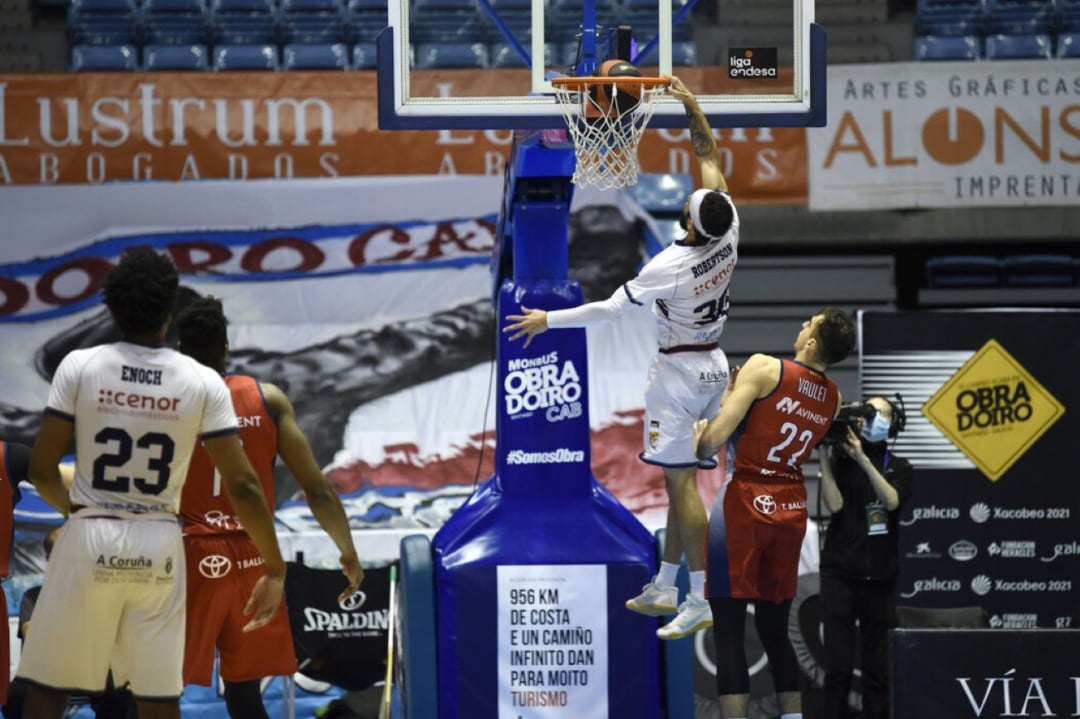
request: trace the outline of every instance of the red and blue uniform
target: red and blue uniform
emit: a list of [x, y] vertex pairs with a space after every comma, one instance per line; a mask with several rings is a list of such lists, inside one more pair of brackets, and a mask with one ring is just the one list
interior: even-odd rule
[[795, 361], [781, 360], [780, 380], [772, 393], [755, 401], [727, 445], [733, 468], [732, 478], [718, 494], [709, 522], [706, 595], [710, 598], [733, 598], [779, 602], [795, 597], [799, 558], [807, 521], [806, 494], [802, 464], [827, 431], [836, 412], [840, 396], [834, 382], [823, 373]]

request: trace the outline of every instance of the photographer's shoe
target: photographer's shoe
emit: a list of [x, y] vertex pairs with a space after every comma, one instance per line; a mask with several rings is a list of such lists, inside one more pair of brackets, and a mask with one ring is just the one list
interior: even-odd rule
[[664, 588], [658, 587], [655, 583], [651, 582], [643, 587], [642, 593], [631, 599], [626, 601], [625, 606], [632, 611], [649, 616], [662, 616], [674, 614], [677, 610], [677, 603], [678, 589], [674, 586]]
[[687, 596], [684, 602], [680, 605], [678, 615], [669, 623], [657, 630], [657, 636], [663, 640], [671, 640], [683, 638], [703, 629], [710, 627], [713, 623], [713, 619], [710, 606], [707, 600], [697, 598], [693, 596]]

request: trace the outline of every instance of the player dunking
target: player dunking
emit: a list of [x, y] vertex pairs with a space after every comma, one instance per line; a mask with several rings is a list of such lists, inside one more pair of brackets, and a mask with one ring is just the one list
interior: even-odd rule
[[[269, 623], [281, 604], [285, 571], [267, 502], [239, 441], [237, 421], [226, 385], [215, 372], [173, 350], [162, 347], [179, 283], [172, 261], [151, 251], [138, 250], [125, 253], [104, 280], [104, 300], [124, 340], [70, 352], [56, 370], [42, 424], [31, 454], [30, 478], [46, 501], [70, 518], [56, 543], [17, 672], [29, 685], [25, 714], [36, 719], [59, 719], [64, 713], [69, 692], [96, 693], [105, 689], [110, 663], [117, 685], [130, 681], [140, 719], [178, 719], [185, 618], [184, 550], [176, 513], [191, 454], [200, 437], [219, 470], [223, 485], [263, 559], [262, 574], [248, 600], [249, 630]], [[74, 434], [76, 453], [75, 478], [69, 494], [57, 467]]]
[[[671, 77], [669, 92], [683, 102], [688, 119], [692, 144], [700, 165], [704, 189], [696, 190], [686, 201], [681, 220], [686, 236], [663, 250], [607, 300], [550, 312], [522, 307], [522, 314], [506, 316], [511, 341], [525, 336], [526, 347], [534, 336], [551, 328], [578, 327], [613, 319], [628, 308], [651, 306], [657, 319], [659, 350], [651, 363], [645, 394], [644, 449], [641, 460], [663, 468], [669, 502], [664, 560], [657, 576], [626, 604], [629, 609], [655, 617], [679, 611], [675, 619], [657, 631], [661, 639], [676, 639], [712, 625], [710, 609], [704, 595], [704, 550], [706, 538], [706, 515], [696, 482], [697, 468], [716, 464], [698, 461], [694, 449], [693, 425], [696, 420], [714, 415], [729, 378], [728, 360], [717, 343], [728, 314], [728, 286], [736, 263], [739, 238], [739, 221], [722, 172], [715, 139], [696, 98], [677, 77]], [[690, 573], [690, 592], [683, 604], [677, 607], [676, 573], [684, 552]]]
[[766, 652], [779, 699], [782, 719], [802, 718], [798, 663], [788, 635], [788, 616], [797, 587], [799, 558], [807, 521], [806, 492], [801, 465], [829, 427], [840, 406], [840, 393], [824, 370], [847, 357], [855, 343], [855, 329], [850, 317], [838, 308], [825, 308], [803, 324], [794, 344], [795, 361], [755, 353], [734, 376], [717, 417], [699, 424], [698, 457], [712, 457], [726, 441], [734, 464], [734, 474], [717, 497], [709, 522], [708, 567], [708, 594], [714, 618], [718, 697], [723, 716], [729, 719], [746, 719], [751, 681], [745, 654], [744, 637], [747, 603], [755, 602], [755, 626]]
[[[215, 646], [220, 654], [219, 672], [223, 681], [226, 707], [232, 719], [268, 719], [260, 691], [261, 677], [293, 674], [297, 667], [288, 615], [283, 605], [270, 623], [257, 632], [244, 633], [242, 612], [246, 595], [261, 573], [258, 553], [220, 487], [208, 454], [196, 447], [180, 502], [188, 576], [187, 613], [200, 621], [188, 623], [184, 664], [184, 682], [211, 686]], [[224, 375], [240, 424], [244, 449], [259, 476], [266, 496], [274, 497], [273, 463], [279, 454], [301, 485], [314, 515], [337, 545], [347, 584], [339, 599], [343, 601], [356, 592], [363, 577], [347, 518], [337, 494], [325, 478], [297, 421], [292, 405], [280, 388], [245, 375]], [[210, 296], [193, 300], [175, 318], [180, 351], [222, 374], [228, 353], [227, 321], [220, 301]], [[212, 572], [207, 562], [218, 562]]]

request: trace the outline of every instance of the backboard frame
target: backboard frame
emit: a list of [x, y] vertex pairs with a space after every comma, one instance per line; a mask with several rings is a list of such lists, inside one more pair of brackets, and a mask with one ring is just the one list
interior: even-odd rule
[[[409, 93], [408, 39], [409, 0], [388, 0], [389, 25], [377, 37], [377, 92], [379, 127], [385, 130], [411, 130], [498, 129], [521, 130], [554, 129], [566, 126], [541, 62], [534, 63], [530, 71], [533, 93], [517, 97], [412, 97]], [[794, 63], [793, 93], [786, 95], [723, 95], [699, 96], [699, 102], [712, 127], [820, 127], [826, 124], [826, 35], [824, 29], [813, 22], [813, 0], [801, 0], [794, 3], [793, 34], [793, 54], [802, 61]], [[672, 98], [660, 97], [649, 128], [682, 128], [686, 126], [685, 112], [680, 102]], [[659, 4], [659, 74], [671, 74], [671, 5], [661, 0]], [[544, 0], [531, 0], [533, 7], [531, 57], [544, 57], [542, 25]], [[485, 0], [480, 0], [489, 14], [498, 17]]]

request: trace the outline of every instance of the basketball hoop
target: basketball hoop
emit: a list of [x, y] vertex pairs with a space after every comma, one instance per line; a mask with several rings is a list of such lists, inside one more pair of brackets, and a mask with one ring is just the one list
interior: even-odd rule
[[557, 77], [551, 79], [557, 101], [566, 122], [576, 156], [576, 166], [572, 181], [580, 187], [591, 184], [603, 189], [617, 189], [637, 183], [639, 167], [638, 147], [653, 112], [653, 101], [668, 87], [668, 79], [659, 77], [612, 76], [590, 76], [586, 77]]

